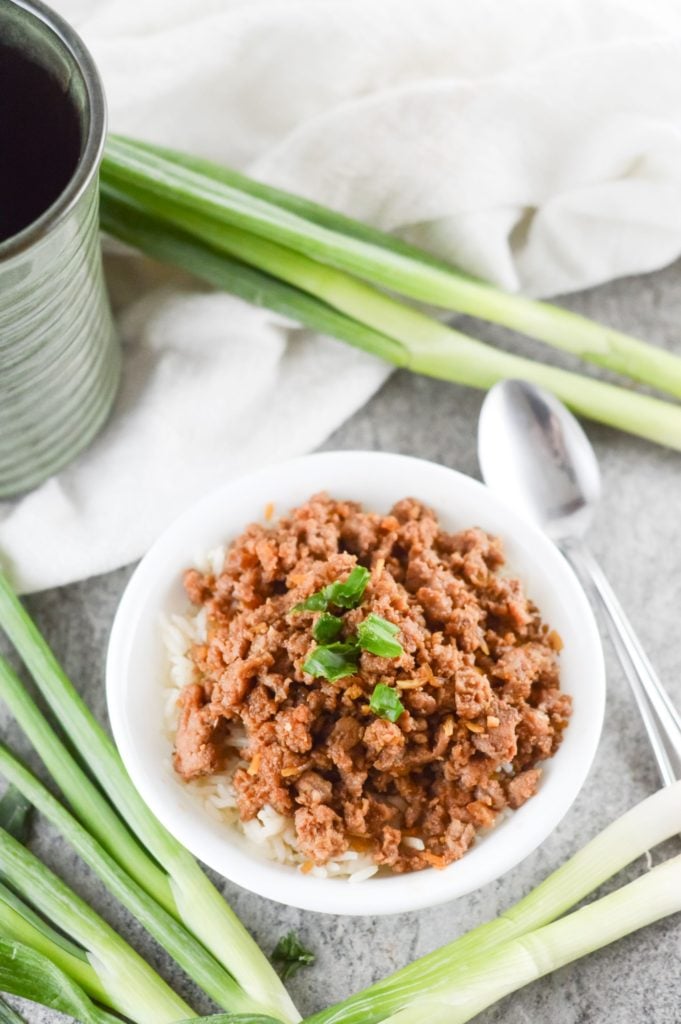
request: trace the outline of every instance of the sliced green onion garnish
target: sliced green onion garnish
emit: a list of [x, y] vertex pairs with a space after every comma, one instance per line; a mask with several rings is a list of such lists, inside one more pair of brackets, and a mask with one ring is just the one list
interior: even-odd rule
[[366, 587], [370, 578], [370, 572], [364, 567], [359, 565], [354, 567], [346, 580], [332, 584], [329, 593], [329, 604], [345, 609], [352, 609], [357, 607], [362, 601]]
[[382, 657], [399, 657], [403, 652], [403, 646], [393, 638], [399, 633], [399, 627], [377, 615], [371, 613], [357, 626], [357, 640], [360, 647], [369, 652]]
[[325, 611], [330, 605], [345, 609], [356, 608], [361, 602], [368, 582], [370, 578], [370, 572], [362, 566], [355, 566], [345, 581], [335, 581], [309, 596], [306, 600], [294, 606], [292, 610], [295, 614], [304, 611]]
[[328, 606], [329, 601], [327, 592], [329, 588], [326, 587], [321, 590], [314, 593], [302, 602], [300, 602], [292, 608], [292, 613], [297, 614], [306, 611], [324, 611]]
[[342, 627], [342, 620], [338, 617], [325, 612], [318, 618], [313, 627], [313, 636], [316, 641], [321, 644], [326, 644], [330, 643], [336, 639]]
[[397, 690], [383, 683], [379, 683], [375, 687], [370, 699], [369, 706], [372, 712], [379, 717], [391, 721], [395, 724], [405, 709], [400, 700], [399, 694]]
[[314, 648], [307, 658], [303, 665], [303, 671], [315, 677], [322, 677], [332, 681], [354, 674], [358, 671], [359, 649], [355, 644], [339, 642]]

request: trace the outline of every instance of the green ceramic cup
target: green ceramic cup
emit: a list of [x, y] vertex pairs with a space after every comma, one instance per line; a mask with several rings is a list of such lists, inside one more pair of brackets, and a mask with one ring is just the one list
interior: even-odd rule
[[94, 62], [77, 35], [63, 20], [40, 3], [27, 0], [0, 0], [0, 499], [26, 492], [54, 474], [84, 449], [105, 422], [115, 397], [120, 371], [120, 353], [103, 278], [98, 226], [98, 171], [105, 139], [106, 117], [103, 91]]

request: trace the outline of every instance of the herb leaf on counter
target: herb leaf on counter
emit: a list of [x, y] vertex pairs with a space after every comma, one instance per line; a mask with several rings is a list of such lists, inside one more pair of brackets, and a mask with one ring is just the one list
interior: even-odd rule
[[284, 981], [293, 976], [300, 968], [311, 966], [316, 958], [314, 953], [303, 946], [295, 933], [291, 931], [279, 939], [272, 954], [271, 959], [280, 976]]

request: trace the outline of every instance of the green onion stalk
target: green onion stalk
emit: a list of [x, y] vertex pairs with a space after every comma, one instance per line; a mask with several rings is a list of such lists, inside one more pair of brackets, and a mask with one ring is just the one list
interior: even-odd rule
[[0, 1024], [26, 1024], [25, 1019], [20, 1016], [14, 1009], [7, 1004], [5, 1000], [0, 999]]
[[169, 219], [181, 211], [205, 215], [224, 225], [241, 228], [307, 256], [415, 300], [506, 326], [597, 364], [681, 397], [681, 359], [669, 352], [555, 306], [502, 291], [381, 232], [305, 200], [266, 186], [215, 164], [114, 135], [109, 140], [102, 169], [104, 182], [162, 203]]
[[52, 820], [114, 893], [187, 972], [219, 1005], [233, 1010], [253, 1005], [254, 1000], [246, 997], [234, 979], [184, 927], [153, 898], [155, 880], [158, 874], [166, 881], [153, 860], [134, 843], [133, 848], [139, 884], [117, 865], [131, 868], [125, 858], [133, 838], [99, 790], [90, 780], [37, 708], [17, 675], [5, 659], [0, 656], [0, 695], [47, 767], [53, 779], [89, 829], [89, 833], [5, 750], [0, 749], [7, 778], [19, 785], [29, 800]]
[[28, 800], [61, 834], [113, 895], [161, 945], [202, 989], [220, 1005], [228, 1009], [239, 1005], [243, 1000], [243, 994], [234, 980], [194, 937], [173, 917], [153, 900], [119, 865], [88, 832], [10, 752], [0, 744], [0, 774]]
[[[165, 873], [164, 881], [172, 898], [171, 911], [225, 969], [216, 980], [232, 1011], [270, 1014], [286, 1023], [300, 1019], [286, 990], [259, 947], [189, 853], [158, 823], [134, 788], [111, 739], [90, 712], [4, 576], [0, 572], [0, 627], [5, 631], [74, 746], [116, 808]], [[28, 736], [84, 826], [90, 830], [107, 853], [132, 876], [131, 866], [123, 859], [128, 848], [134, 855], [135, 881], [148, 892], [146, 881], [151, 877], [157, 922], [161, 916], [161, 907], [168, 909], [167, 896], [162, 903], [156, 897], [164, 894], [158, 870], [136, 844], [122, 844], [126, 831], [91, 782], [80, 790], [86, 777], [58, 740], [6, 662], [0, 659], [0, 694]], [[183, 966], [202, 971], [196, 946], [188, 946]], [[104, 835], [107, 822], [114, 830], [109, 838]], [[231, 985], [227, 972], [238, 984]], [[101, 812], [107, 816], [98, 821]]]
[[[417, 1003], [444, 983], [465, 990], [480, 970], [480, 962], [497, 950], [543, 928], [560, 917], [602, 884], [649, 850], [681, 832], [681, 780], [651, 795], [608, 826], [526, 896], [496, 919], [476, 928], [355, 995], [306, 1019], [304, 1024], [377, 1024], [406, 1006]], [[642, 901], [639, 907], [643, 927], [645, 908]]]
[[[83, 1024], [121, 1024], [120, 1017], [113, 1015], [93, 1001], [83, 987], [75, 981], [50, 957], [11, 937], [2, 934], [0, 938], [0, 990], [63, 1013]], [[200, 1018], [183, 1018], [180, 1024], [279, 1024], [273, 1017], [253, 1013], [226, 1013]], [[22, 1018], [0, 1000], [0, 1024], [25, 1024]]]
[[681, 910], [681, 856], [677, 856], [651, 870], [634, 881], [568, 916], [486, 953], [470, 962], [465, 986], [446, 981], [410, 1006], [384, 1019], [383, 1024], [449, 1024], [464, 1024], [503, 997], [533, 981], [621, 938]]
[[372, 353], [400, 368], [474, 387], [487, 388], [505, 377], [523, 378], [549, 389], [582, 415], [681, 451], [681, 407], [610, 384], [499, 350], [467, 336], [347, 274], [249, 232], [175, 205], [155, 193], [111, 183], [106, 173], [101, 184], [101, 222], [105, 231], [159, 260], [186, 269], [210, 283]]
[[84, 949], [54, 929], [13, 892], [4, 885], [0, 885], [0, 933], [5, 937], [28, 946], [46, 957], [92, 998], [105, 1005], [110, 1004], [110, 996], [88, 958]]
[[192, 1010], [113, 929], [83, 900], [37, 858], [8, 833], [0, 828], [0, 872], [12, 889], [39, 909], [56, 925], [82, 946], [106, 996], [107, 1004], [139, 1024], [172, 1024], [192, 1016]]
[[[84, 1024], [120, 1024], [120, 1018], [95, 1004], [79, 984], [73, 981], [51, 957], [5, 934], [0, 934], [0, 990], [43, 1005], [65, 1014]], [[15, 1021], [10, 1017], [0, 1015], [0, 1020], [9, 1024], [24, 1024], [18, 1016]]]

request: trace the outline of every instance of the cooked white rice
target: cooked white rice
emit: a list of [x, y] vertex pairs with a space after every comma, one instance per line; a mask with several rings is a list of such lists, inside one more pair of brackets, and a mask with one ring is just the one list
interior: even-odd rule
[[[233, 783], [234, 774], [238, 767], [247, 767], [247, 763], [238, 755], [238, 749], [246, 744], [245, 732], [238, 734], [235, 726], [231, 726], [230, 739], [235, 750], [221, 773], [183, 783], [210, 816], [227, 828], [238, 829], [253, 846], [255, 854], [280, 863], [288, 864], [314, 877], [327, 878], [342, 878], [353, 883], [362, 882], [378, 872], [378, 867], [368, 855], [350, 850], [320, 866], [310, 866], [309, 859], [299, 848], [292, 818], [280, 814], [267, 804], [253, 820], [243, 822], [239, 817]], [[193, 680], [193, 665], [187, 653], [193, 644], [207, 640], [205, 608], [197, 612], [190, 607], [185, 613], [162, 617], [162, 636], [168, 656], [168, 669], [164, 684], [164, 726], [171, 753], [179, 717], [178, 699], [184, 686]], [[224, 547], [210, 552], [202, 569], [220, 573], [224, 561]], [[416, 849], [423, 849], [422, 839], [412, 838], [404, 841]]]

